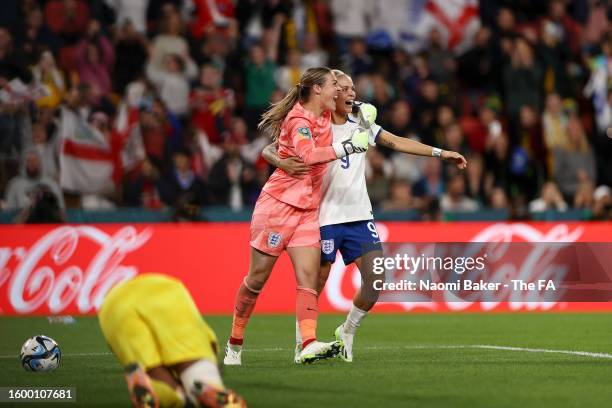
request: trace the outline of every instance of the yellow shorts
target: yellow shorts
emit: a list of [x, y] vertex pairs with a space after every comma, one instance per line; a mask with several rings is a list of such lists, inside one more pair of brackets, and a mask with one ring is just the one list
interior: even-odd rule
[[216, 363], [218, 345], [216, 335], [200, 315], [188, 291], [180, 281], [164, 275], [154, 274], [144, 274], [113, 288], [108, 294], [99, 310], [99, 320], [102, 331], [111, 349], [123, 366], [136, 361], [147, 369], [158, 366], [168, 366], [187, 361], [202, 359], [209, 359]]

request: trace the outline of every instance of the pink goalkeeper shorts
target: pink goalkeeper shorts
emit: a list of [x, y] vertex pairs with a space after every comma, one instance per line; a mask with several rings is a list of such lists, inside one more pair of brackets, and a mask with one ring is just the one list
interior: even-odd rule
[[301, 209], [282, 202], [273, 197], [264, 191], [262, 191], [256, 203], [250, 227], [250, 245], [256, 249], [272, 256], [279, 256], [287, 247], [315, 247], [320, 248], [320, 232], [318, 218], [318, 209]]

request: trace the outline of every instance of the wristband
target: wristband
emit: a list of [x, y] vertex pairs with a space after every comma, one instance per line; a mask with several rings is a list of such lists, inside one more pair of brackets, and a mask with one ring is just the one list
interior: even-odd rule
[[434, 147], [433, 149], [432, 147], [432, 156], [440, 158], [442, 153], [442, 149]]

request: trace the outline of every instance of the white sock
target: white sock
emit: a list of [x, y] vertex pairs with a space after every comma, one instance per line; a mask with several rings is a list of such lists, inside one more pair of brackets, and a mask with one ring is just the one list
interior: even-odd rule
[[358, 308], [353, 304], [344, 324], [344, 332], [354, 335], [362, 320], [368, 313], [368, 311], [365, 311]]
[[209, 360], [202, 359], [195, 362], [180, 373], [180, 378], [187, 395], [191, 400], [195, 397], [190, 393], [195, 387], [196, 383], [206, 384], [223, 389], [224, 387], [217, 365]]
[[297, 320], [295, 322], [296, 344], [302, 344], [301, 334], [299, 324]]

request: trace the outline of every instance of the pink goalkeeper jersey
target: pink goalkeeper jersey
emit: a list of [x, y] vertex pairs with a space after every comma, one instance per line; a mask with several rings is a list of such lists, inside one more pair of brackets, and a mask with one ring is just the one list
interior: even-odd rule
[[283, 122], [279, 137], [278, 154], [281, 159], [298, 156], [305, 164], [310, 165], [310, 172], [299, 180], [290, 176], [278, 167], [264, 185], [263, 190], [280, 201], [302, 209], [315, 209], [319, 207], [322, 197], [322, 186], [323, 178], [328, 162], [337, 159], [336, 154], [332, 146], [331, 112], [324, 112], [321, 116], [317, 117], [305, 109], [300, 103], [296, 103]]

